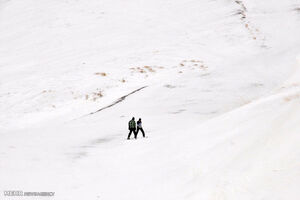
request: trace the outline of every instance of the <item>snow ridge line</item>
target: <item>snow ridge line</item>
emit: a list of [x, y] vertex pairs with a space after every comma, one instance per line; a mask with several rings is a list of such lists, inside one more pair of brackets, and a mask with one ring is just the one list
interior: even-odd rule
[[113, 106], [123, 101], [129, 96], [149, 86], [144, 86], [142, 87], [137, 89], [129, 93], [128, 94], [121, 97], [111, 104], [100, 109], [96, 111], [90, 113], [87, 115], [91, 115], [97, 113]]
[[[76, 119], [78, 119], [91, 115], [95, 114], [111, 107], [117, 104], [122, 102], [123, 101], [129, 96], [149, 86], [143, 86], [119, 98], [111, 104], [110, 104], [95, 111], [88, 114], [82, 116], [78, 118]], [[75, 118], [74, 120], [76, 120]]]

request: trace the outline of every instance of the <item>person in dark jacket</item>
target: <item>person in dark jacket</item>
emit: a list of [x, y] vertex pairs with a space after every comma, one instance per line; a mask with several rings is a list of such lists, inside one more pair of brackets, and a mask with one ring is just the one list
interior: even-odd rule
[[[129, 132], [127, 140], [128, 139], [129, 141], [132, 131], [134, 134], [135, 135], [136, 135], [135, 130], [136, 132], [136, 124], [134, 116], [129, 122], [128, 127], [129, 125]], [[135, 138], [136, 140], [136, 137]]]
[[143, 135], [143, 137], [145, 137], [145, 133], [142, 127], [142, 122], [140, 117], [139, 120], [137, 122], [137, 130], [135, 134], [135, 138], [137, 138], [137, 135], [139, 131], [140, 129]]

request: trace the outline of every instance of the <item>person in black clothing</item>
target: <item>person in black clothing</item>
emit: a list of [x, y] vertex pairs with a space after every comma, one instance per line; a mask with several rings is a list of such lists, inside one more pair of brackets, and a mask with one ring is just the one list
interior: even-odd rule
[[127, 138], [129, 141], [132, 131], [134, 133], [135, 137], [136, 140], [136, 131], [135, 133], [136, 129], [136, 124], [134, 116], [129, 122], [128, 124], [129, 128], [129, 132], [130, 131]]
[[143, 137], [145, 137], [145, 133], [142, 127], [142, 122], [140, 117], [139, 120], [137, 122], [137, 130], [135, 134], [135, 139], [136, 139], [139, 131], [140, 129], [143, 135]]

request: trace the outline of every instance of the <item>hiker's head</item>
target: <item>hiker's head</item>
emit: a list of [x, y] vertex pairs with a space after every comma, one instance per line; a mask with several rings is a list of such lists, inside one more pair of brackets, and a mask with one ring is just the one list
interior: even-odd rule
[[141, 121], [141, 118], [139, 118], [139, 121]]
[[133, 118], [132, 116], [132, 120], [135, 120], [134, 116]]

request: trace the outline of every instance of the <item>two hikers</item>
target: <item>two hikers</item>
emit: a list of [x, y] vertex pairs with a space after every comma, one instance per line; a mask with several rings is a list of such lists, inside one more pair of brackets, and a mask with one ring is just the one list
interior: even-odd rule
[[[140, 129], [141, 133], [142, 132], [144, 138], [145, 136], [145, 135], [144, 131], [142, 127], [142, 122], [140, 117], [136, 124], [134, 116], [129, 122], [129, 133], [127, 139], [129, 140], [132, 133], [133, 131], [134, 135], [134, 138], [137, 139], [137, 135]], [[137, 123], [137, 127], [136, 129], [136, 125]]]

